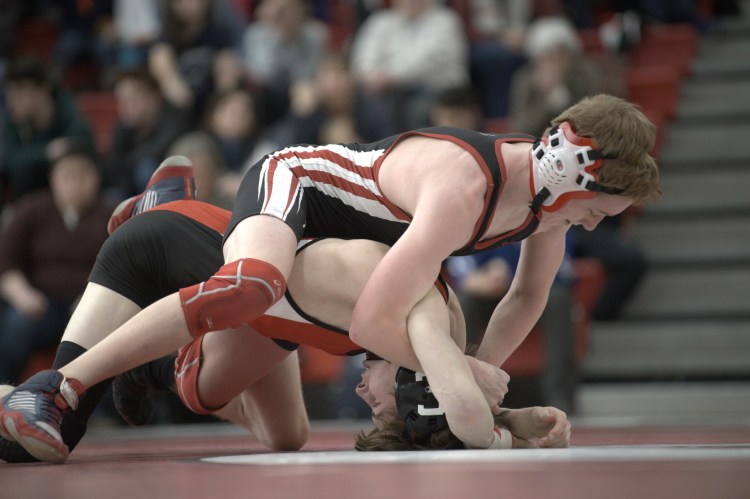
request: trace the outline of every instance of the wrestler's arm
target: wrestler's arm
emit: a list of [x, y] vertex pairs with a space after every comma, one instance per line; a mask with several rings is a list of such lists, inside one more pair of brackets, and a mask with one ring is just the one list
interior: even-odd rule
[[[473, 374], [475, 381], [483, 393], [490, 409], [496, 414], [501, 410], [500, 405], [508, 391], [508, 385], [510, 378], [507, 373], [498, 367], [478, 359], [472, 354], [464, 356]], [[449, 299], [448, 298], [447, 307], [450, 319], [450, 333], [453, 340], [463, 352], [466, 352], [466, 330], [465, 319], [458, 298], [450, 287], [447, 287]], [[411, 312], [416, 313], [417, 308]]]
[[433, 291], [417, 304], [407, 321], [408, 336], [424, 373], [429, 381], [431, 389], [445, 414], [452, 433], [469, 447], [476, 448], [489, 448], [494, 438], [494, 425], [493, 414], [482, 391], [477, 384], [465, 355], [450, 335], [450, 317], [442, 297], [437, 291]]
[[428, 192], [420, 198], [412, 221], [408, 229], [386, 254], [370, 275], [354, 308], [351, 319], [350, 336], [355, 343], [385, 358], [379, 348], [378, 339], [384, 330], [397, 337], [406, 338], [406, 320], [414, 307], [431, 289], [441, 269], [442, 261], [471, 238], [473, 223], [481, 213], [484, 185], [464, 187], [461, 192], [448, 186], [431, 185], [426, 188]]
[[564, 256], [565, 248], [565, 233], [568, 226], [561, 226], [530, 237], [522, 243], [520, 259], [516, 274], [507, 293], [497, 306], [490, 320], [485, 334], [477, 353], [477, 358], [498, 366], [502, 365], [528, 334], [539, 318], [546, 305], [549, 291]]

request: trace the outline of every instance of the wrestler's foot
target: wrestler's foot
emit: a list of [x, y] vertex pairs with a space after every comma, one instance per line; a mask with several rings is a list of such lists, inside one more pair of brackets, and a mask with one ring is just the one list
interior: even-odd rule
[[112, 385], [114, 405], [118, 412], [127, 423], [132, 426], [140, 426], [148, 424], [153, 416], [153, 393], [161, 391], [166, 391], [174, 388], [174, 365], [176, 353], [137, 367], [116, 376]]
[[60, 372], [53, 370], [46, 370], [38, 373], [17, 387], [3, 399], [0, 408], [0, 432], [4, 438], [17, 442], [33, 456], [38, 459], [50, 463], [64, 463], [69, 451], [60, 434], [60, 427], [63, 416], [68, 410], [77, 408], [79, 397], [84, 393], [83, 386], [76, 379], [66, 379]]
[[33, 456], [17, 442], [5, 439], [6, 438], [0, 438], [0, 460], [9, 463], [22, 463], [39, 462], [39, 460]]
[[195, 199], [196, 189], [193, 174], [192, 165], [189, 159], [183, 156], [171, 156], [163, 161], [152, 175], [143, 193], [136, 195], [121, 202], [114, 211], [108, 223], [108, 233], [110, 234], [131, 217], [141, 213], [158, 205], [173, 201], [188, 199]]
[[[36, 462], [39, 461], [30, 454], [19, 444], [17, 442], [0, 437], [0, 460], [10, 463], [19, 463]], [[0, 399], [2, 399], [13, 391], [14, 387], [10, 385], [0, 385]]]

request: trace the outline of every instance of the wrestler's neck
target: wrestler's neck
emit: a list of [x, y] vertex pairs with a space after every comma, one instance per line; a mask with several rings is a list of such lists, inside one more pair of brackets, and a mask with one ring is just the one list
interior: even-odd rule
[[511, 230], [520, 225], [527, 218], [532, 198], [529, 184], [530, 164], [530, 157], [531, 143], [504, 143], [501, 148], [502, 161], [504, 165], [505, 176], [500, 197], [496, 206], [496, 214], [489, 229], [489, 233], [500, 233], [504, 231]]
[[518, 143], [504, 143], [501, 147], [502, 160], [505, 167], [505, 172], [506, 176], [505, 180], [504, 191], [512, 192], [514, 199], [518, 198], [520, 203], [528, 205], [531, 201], [531, 191], [529, 183], [530, 167], [531, 169], [530, 152], [532, 147], [531, 143], [520, 142]]

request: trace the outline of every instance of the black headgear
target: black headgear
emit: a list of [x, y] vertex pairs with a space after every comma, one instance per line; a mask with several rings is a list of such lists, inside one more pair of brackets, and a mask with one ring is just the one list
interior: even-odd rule
[[424, 374], [401, 367], [397, 372], [395, 379], [395, 396], [398, 413], [405, 423], [405, 431], [407, 436], [415, 436], [418, 443], [426, 441], [430, 435], [438, 431], [448, 428], [447, 419], [432, 391]]

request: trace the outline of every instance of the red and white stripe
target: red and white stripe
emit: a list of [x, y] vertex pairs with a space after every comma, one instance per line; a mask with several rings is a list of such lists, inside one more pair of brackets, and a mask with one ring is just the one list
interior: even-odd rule
[[339, 199], [348, 206], [375, 217], [390, 221], [409, 223], [408, 218], [388, 208], [375, 180], [373, 167], [377, 160], [385, 153], [384, 149], [369, 151], [356, 151], [341, 145], [329, 145], [325, 146], [302, 146], [288, 147], [266, 158], [262, 165], [261, 180], [266, 193], [262, 211], [284, 218], [301, 198], [298, 187], [315, 189], [327, 195]]

